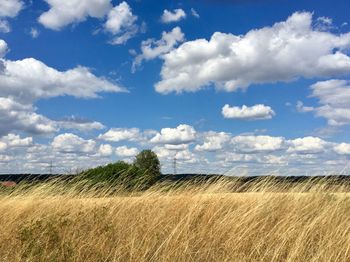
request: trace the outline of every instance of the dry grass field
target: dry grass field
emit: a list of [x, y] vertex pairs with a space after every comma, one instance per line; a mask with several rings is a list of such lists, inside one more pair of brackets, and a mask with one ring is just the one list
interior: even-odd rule
[[349, 186], [322, 181], [316, 181], [291, 184], [277, 183], [269, 179], [263, 180], [246, 185], [238, 181], [220, 181], [198, 185], [188, 183], [183, 185], [159, 185], [143, 192], [126, 192], [122, 190], [73, 187], [66, 187], [59, 183], [44, 183], [33, 187], [19, 186], [15, 189], [4, 190], [0, 196], [0, 261], [7, 261], [243, 261], [350, 261], [350, 199]]

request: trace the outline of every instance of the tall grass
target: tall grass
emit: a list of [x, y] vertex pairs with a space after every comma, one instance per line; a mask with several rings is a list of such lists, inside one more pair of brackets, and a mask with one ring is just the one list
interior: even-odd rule
[[300, 183], [279, 182], [266, 178], [248, 184], [240, 180], [222, 180], [193, 183], [167, 183], [159, 184], [146, 191], [127, 191], [118, 186], [108, 187], [104, 185], [68, 184], [64, 182], [41, 183], [34, 186], [21, 185], [14, 189], [8, 189], [0, 193], [0, 261], [7, 261], [328, 261], [350, 261], [350, 186], [339, 181], [325, 180], [312, 180]]

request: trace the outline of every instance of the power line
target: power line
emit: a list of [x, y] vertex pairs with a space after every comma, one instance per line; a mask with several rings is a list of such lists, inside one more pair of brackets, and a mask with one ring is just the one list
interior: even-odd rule
[[174, 156], [173, 163], [174, 175], [178, 174], [177, 173], [177, 165], [176, 152]]
[[53, 174], [53, 162], [51, 159], [49, 167], [50, 176], [51, 175]]

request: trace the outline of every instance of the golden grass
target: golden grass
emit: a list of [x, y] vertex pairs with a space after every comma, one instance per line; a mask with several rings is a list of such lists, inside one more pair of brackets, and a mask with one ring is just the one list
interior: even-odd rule
[[247, 185], [237, 181], [221, 181], [199, 185], [188, 184], [176, 187], [167, 185], [161, 185], [144, 192], [133, 192], [99, 191], [92, 189], [84, 190], [58, 184], [43, 184], [29, 188], [18, 188], [14, 192], [2, 193], [0, 197], [0, 261], [7, 261], [248, 261], [350, 261], [350, 195], [348, 186], [319, 181], [307, 182], [295, 185], [280, 184], [267, 179]]

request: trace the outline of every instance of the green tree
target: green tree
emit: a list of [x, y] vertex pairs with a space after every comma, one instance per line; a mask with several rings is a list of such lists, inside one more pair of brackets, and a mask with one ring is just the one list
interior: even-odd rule
[[160, 162], [156, 154], [151, 150], [142, 150], [136, 157], [134, 161], [134, 165], [139, 169], [147, 173], [157, 177], [161, 174], [160, 169]]

